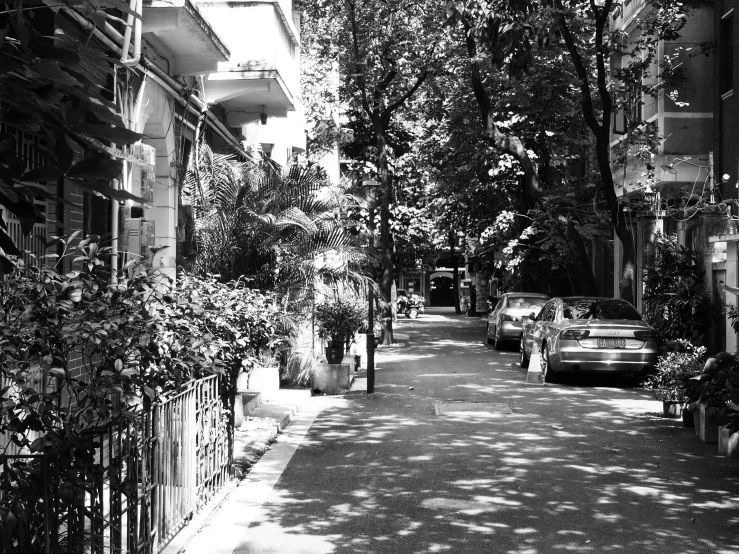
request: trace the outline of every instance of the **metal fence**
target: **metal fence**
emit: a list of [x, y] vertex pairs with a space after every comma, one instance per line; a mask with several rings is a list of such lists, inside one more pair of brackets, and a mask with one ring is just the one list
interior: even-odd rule
[[76, 476], [78, 483], [84, 483], [84, 495], [69, 487], [60, 471], [61, 461], [23, 451], [13, 446], [7, 433], [0, 434], [0, 507], [20, 488], [31, 490], [33, 514], [13, 527], [0, 524], [0, 553], [33, 553], [152, 554], [163, 549], [189, 519], [209, 501], [231, 477], [231, 460], [228, 412], [224, 409], [219, 391], [219, 376], [213, 376], [194, 382], [178, 395], [154, 406], [127, 424], [109, 428], [95, 437], [94, 471]]
[[210, 500], [231, 477], [231, 454], [229, 450], [228, 418], [220, 397], [218, 376], [212, 376], [195, 382], [186, 391], [154, 407], [155, 430], [159, 440], [157, 481], [158, 485], [156, 495], [157, 530], [160, 538], [159, 549], [163, 548], [190, 518]]

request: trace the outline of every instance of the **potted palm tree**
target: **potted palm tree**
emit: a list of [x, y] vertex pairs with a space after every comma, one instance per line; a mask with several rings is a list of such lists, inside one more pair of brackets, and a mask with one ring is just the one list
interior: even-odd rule
[[365, 323], [365, 311], [364, 306], [359, 304], [355, 299], [338, 296], [334, 298], [329, 298], [315, 307], [315, 319], [318, 336], [327, 341], [325, 353], [328, 363], [333, 364], [341, 363], [342, 360], [357, 332]]

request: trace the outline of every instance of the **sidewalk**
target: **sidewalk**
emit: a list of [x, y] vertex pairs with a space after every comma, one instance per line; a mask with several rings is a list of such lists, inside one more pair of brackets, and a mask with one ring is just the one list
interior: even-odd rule
[[[237, 519], [237, 524], [242, 527], [248, 514], [244, 513], [243, 496], [249, 498], [252, 504], [264, 496], [265, 487], [274, 471], [270, 459], [279, 461], [288, 454], [285, 465], [292, 454], [289, 450], [292, 443], [295, 449], [315, 417], [324, 408], [323, 404], [312, 399], [310, 389], [281, 389], [270, 394], [269, 398], [245, 417], [244, 425], [235, 431], [234, 442], [234, 465], [237, 469], [235, 479], [221, 490], [174, 538], [161, 553], [165, 554], [227, 552], [233, 550], [217, 550], [215, 545], [220, 544], [219, 534], [223, 525], [228, 525], [234, 515]], [[294, 424], [287, 433], [286, 429], [301, 413], [301, 425]], [[243, 471], [251, 468], [246, 478], [242, 480]], [[233, 534], [233, 528], [226, 533], [226, 538]], [[239, 505], [236, 512], [232, 509], [235, 502]], [[256, 465], [257, 460], [266, 462]], [[242, 492], [249, 488], [248, 495]], [[279, 477], [281, 469], [274, 479]], [[210, 536], [214, 530], [216, 535]]]

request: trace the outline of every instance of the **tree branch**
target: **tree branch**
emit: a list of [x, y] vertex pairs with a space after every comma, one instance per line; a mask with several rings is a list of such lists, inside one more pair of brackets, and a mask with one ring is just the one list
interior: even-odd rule
[[355, 70], [357, 82], [362, 98], [362, 106], [367, 115], [371, 117], [372, 113], [368, 100], [366, 89], [365, 66], [362, 62], [362, 68], [359, 72], [360, 56], [355, 3], [351, 0], [344, 0], [350, 13], [351, 28], [355, 62]]
[[562, 35], [573, 62], [581, 90], [583, 114], [586, 122], [596, 136], [600, 136], [602, 129], [597, 119], [592, 99], [588, 74], [581, 56], [565, 17], [561, 0], [555, 0], [554, 4], [554, 17]]
[[527, 151], [519, 137], [506, 135], [498, 129], [494, 119], [494, 114], [491, 114], [491, 105], [489, 97], [482, 80], [479, 63], [476, 59], [477, 55], [477, 49], [475, 40], [471, 33], [471, 24], [463, 18], [467, 50], [471, 63], [471, 78], [473, 91], [479, 106], [484, 130], [482, 136], [499, 152], [509, 154], [517, 160], [524, 171], [524, 185], [526, 193], [531, 199], [539, 199], [543, 193], [541, 183], [533, 163], [529, 157]]
[[[612, 0], [606, 0], [602, 10], [601, 9], [596, 17], [596, 35], [595, 39], [596, 53], [597, 82], [599, 94], [602, 102], [602, 129], [607, 130], [609, 125], [612, 106], [612, 102], [610, 94], [608, 91], [606, 79], [607, 75], [605, 60], [603, 40], [603, 34], [608, 22], [608, 16], [610, 12], [612, 4]], [[594, 0], [590, 1], [594, 4]]]
[[424, 68], [414, 84], [384, 111], [388, 118], [394, 111], [405, 103], [417, 90], [421, 86], [428, 76], [428, 69]]

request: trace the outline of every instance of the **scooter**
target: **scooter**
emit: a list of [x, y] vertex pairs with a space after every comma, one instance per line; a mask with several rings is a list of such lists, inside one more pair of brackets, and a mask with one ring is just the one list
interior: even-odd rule
[[416, 295], [412, 295], [405, 303], [403, 307], [402, 313], [408, 318], [412, 319], [416, 319], [419, 315], [424, 313], [425, 300], [423, 297]]

